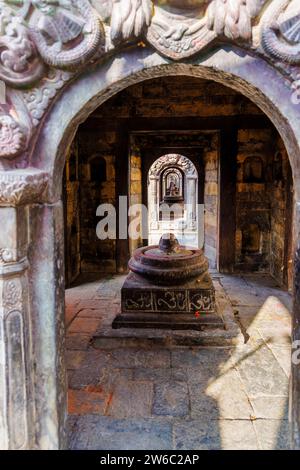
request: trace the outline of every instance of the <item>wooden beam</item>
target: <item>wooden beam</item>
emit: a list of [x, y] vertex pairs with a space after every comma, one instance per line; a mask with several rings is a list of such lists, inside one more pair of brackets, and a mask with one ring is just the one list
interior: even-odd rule
[[219, 221], [219, 272], [233, 272], [235, 263], [235, 246], [236, 224], [236, 187], [237, 159], [237, 127], [225, 126], [220, 133], [220, 170]]
[[99, 130], [110, 131], [116, 130], [120, 125], [124, 125], [128, 128], [129, 132], [142, 132], [175, 131], [182, 131], [217, 130], [228, 126], [235, 127], [239, 129], [251, 129], [272, 128], [273, 126], [270, 120], [264, 115], [236, 115], [234, 116], [224, 116], [202, 117], [191, 116], [183, 117], [162, 117], [158, 118], [146, 117], [120, 118], [113, 119], [92, 117], [88, 118], [80, 127], [80, 131], [90, 131], [95, 129]]

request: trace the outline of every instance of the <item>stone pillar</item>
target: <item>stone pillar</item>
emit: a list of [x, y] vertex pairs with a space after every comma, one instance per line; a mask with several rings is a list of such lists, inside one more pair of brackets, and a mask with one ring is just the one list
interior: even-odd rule
[[35, 362], [36, 406], [36, 440], [38, 449], [60, 449], [66, 447], [65, 433], [67, 412], [66, 407], [66, 399], [67, 387], [65, 369], [65, 364], [64, 293], [64, 236], [63, 209], [62, 202], [54, 204], [32, 205], [30, 209], [30, 241], [28, 258], [29, 262], [29, 271], [31, 304], [34, 338], [33, 347]]
[[32, 326], [28, 284], [28, 261], [27, 257], [28, 235], [28, 210], [24, 207], [0, 207], [0, 219], [1, 223], [0, 236], [0, 403], [0, 449], [35, 449], [35, 402], [34, 379], [34, 367], [32, 345]]
[[64, 232], [62, 203], [47, 204], [45, 195], [48, 183], [48, 174], [36, 170], [0, 173], [0, 369], [0, 449], [57, 449], [66, 447], [65, 437], [66, 423], [66, 388], [64, 337]]

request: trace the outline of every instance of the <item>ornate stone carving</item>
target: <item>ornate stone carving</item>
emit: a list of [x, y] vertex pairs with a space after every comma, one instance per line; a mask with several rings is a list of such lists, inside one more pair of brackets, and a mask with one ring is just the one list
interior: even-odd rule
[[0, 249], [0, 264], [5, 264], [10, 263], [14, 261], [16, 261], [16, 250], [8, 249]]
[[21, 87], [30, 86], [40, 78], [44, 72], [44, 67], [37, 54], [35, 45], [30, 36], [29, 31], [22, 19], [22, 17], [17, 14], [9, 7], [4, 5], [2, 0], [0, 3], [0, 25], [1, 29], [0, 42], [0, 79], [4, 81], [8, 84], [14, 87]]
[[58, 90], [72, 77], [72, 73], [66, 71], [51, 69], [47, 77], [45, 77], [39, 85], [39, 86], [24, 92], [24, 100], [26, 104], [32, 119], [33, 126], [37, 126], [49, 104], [55, 96]]
[[100, 18], [96, 12], [91, 6], [88, 0], [59, 0], [50, 2], [45, 0], [31, 0], [39, 13], [33, 19], [31, 29], [31, 35], [35, 42], [37, 48], [44, 61], [51, 66], [61, 68], [74, 68], [84, 64], [94, 56], [104, 41], [104, 29]]
[[151, 167], [149, 173], [149, 177], [155, 177], [159, 176], [163, 169], [167, 166], [175, 166], [179, 168], [184, 172], [186, 176], [192, 176], [196, 174], [196, 169], [192, 162], [187, 158], [181, 155], [177, 154], [169, 154], [161, 157], [157, 160], [154, 163]]
[[113, 5], [111, 17], [111, 37], [113, 41], [120, 40], [127, 40], [133, 37], [139, 37], [145, 28], [150, 25], [153, 9], [153, 5], [151, 0], [113, 0]]
[[48, 185], [48, 174], [37, 170], [32, 170], [32, 172], [26, 171], [17, 171], [0, 172], [0, 204], [6, 204], [15, 206], [25, 204], [29, 201], [33, 202], [36, 200], [40, 201]]
[[[155, 48], [168, 57], [177, 60], [193, 55], [201, 50], [217, 38], [237, 39], [249, 41], [252, 37], [252, 21], [259, 13], [266, 0], [213, 0], [209, 1], [197, 0], [193, 2], [171, 0], [164, 2], [145, 0], [113, 0], [113, 6], [111, 20], [111, 35], [113, 40], [120, 39], [126, 40], [132, 37], [139, 37], [147, 27], [146, 38]], [[151, 21], [152, 11], [153, 17]]]
[[264, 20], [262, 30], [262, 44], [266, 52], [273, 57], [278, 60], [292, 64], [300, 64], [300, 9], [299, 0], [275, 0], [267, 10]]
[[19, 154], [23, 150], [26, 143], [26, 137], [25, 132], [20, 125], [11, 115], [7, 114], [2, 114], [0, 117], [0, 157], [9, 158], [13, 158]]
[[13, 281], [6, 281], [4, 284], [4, 288], [3, 303], [4, 307], [10, 311], [16, 308], [21, 307], [22, 303], [22, 288], [20, 282], [15, 280], [11, 280]]

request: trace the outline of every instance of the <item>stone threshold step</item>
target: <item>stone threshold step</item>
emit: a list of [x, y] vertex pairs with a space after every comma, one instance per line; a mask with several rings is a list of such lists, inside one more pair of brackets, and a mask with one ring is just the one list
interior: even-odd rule
[[231, 347], [244, 342], [244, 339], [238, 327], [235, 323], [229, 323], [226, 330], [218, 328], [214, 329], [208, 329], [204, 331], [190, 330], [179, 330], [140, 328], [128, 328], [112, 329], [111, 327], [103, 328], [92, 337], [91, 346], [97, 349], [106, 349], [128, 347], [135, 347], [148, 348], [154, 346], [168, 347], [172, 346], [203, 347]]
[[217, 328], [226, 329], [222, 318], [215, 314], [201, 314], [196, 318], [194, 314], [169, 313], [171, 314], [135, 312], [131, 313], [125, 312], [118, 315], [114, 320], [112, 326], [113, 329], [122, 328], [149, 328], [151, 329], [156, 328], [174, 330], [194, 330], [203, 331], [209, 328]]

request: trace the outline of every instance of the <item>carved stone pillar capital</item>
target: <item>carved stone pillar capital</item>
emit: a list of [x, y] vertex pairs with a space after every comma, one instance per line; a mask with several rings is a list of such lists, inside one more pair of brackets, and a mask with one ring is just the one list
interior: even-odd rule
[[49, 177], [47, 173], [33, 168], [28, 168], [24, 170], [0, 171], [0, 205], [5, 206], [18, 206], [37, 202], [41, 202], [45, 201]]

